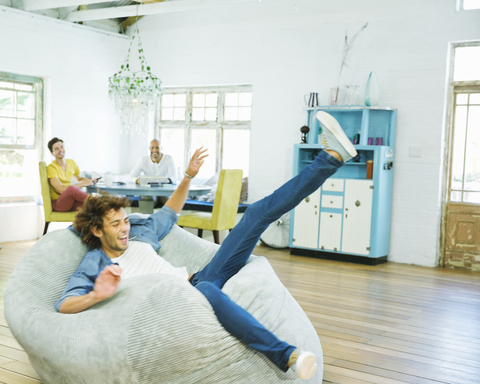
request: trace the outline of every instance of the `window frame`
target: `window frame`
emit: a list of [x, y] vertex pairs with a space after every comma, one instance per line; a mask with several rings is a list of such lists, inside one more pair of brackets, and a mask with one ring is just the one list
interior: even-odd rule
[[[44, 114], [44, 80], [41, 78], [0, 71], [0, 81], [21, 84], [33, 85], [35, 94], [35, 136], [33, 145], [4, 144], [0, 144], [0, 150], [37, 150], [37, 160], [40, 161], [43, 157], [43, 136]], [[28, 202], [35, 201], [36, 196], [38, 194], [38, 190], [36, 195], [15, 196], [0, 196], [0, 203], [9, 203]]]
[[[172, 120], [162, 121], [162, 100], [160, 96], [157, 104], [155, 128], [155, 136], [162, 140], [162, 128], [171, 129], [184, 129], [184, 155], [183, 161], [184, 167], [188, 164], [191, 155], [190, 151], [192, 139], [192, 131], [195, 129], [211, 129], [216, 131], [216, 147], [215, 174], [218, 174], [223, 167], [223, 148], [224, 130], [246, 130], [251, 131], [251, 119], [248, 121], [224, 121], [225, 95], [229, 93], [251, 92], [253, 94], [252, 85], [235, 85], [237, 86], [179, 87], [162, 87], [162, 94], [173, 94], [186, 93], [185, 112], [185, 120], [179, 121]], [[193, 93], [218, 93], [217, 106], [217, 121], [192, 121], [193, 101]], [[251, 107], [253, 111], [253, 100]]]
[[456, 204], [478, 206], [480, 205], [479, 203], [465, 202], [463, 200], [463, 193], [466, 191], [462, 189], [462, 201], [451, 201], [452, 183], [452, 178], [453, 152], [454, 144], [455, 122], [455, 117], [456, 95], [459, 93], [463, 93], [480, 90], [480, 80], [468, 81], [454, 81], [453, 78], [454, 73], [455, 53], [455, 48], [480, 46], [480, 41], [473, 42], [451, 43], [450, 48], [451, 52], [450, 57], [450, 71], [448, 93], [447, 124], [447, 133], [445, 137], [445, 155], [444, 200], [443, 198], [445, 204]]

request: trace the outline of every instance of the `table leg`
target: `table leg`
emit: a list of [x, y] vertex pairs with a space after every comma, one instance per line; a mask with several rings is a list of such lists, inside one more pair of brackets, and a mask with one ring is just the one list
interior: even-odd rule
[[141, 213], [149, 214], [153, 214], [154, 212], [154, 201], [152, 197], [150, 196], [142, 196], [140, 201], [139, 202], [139, 209]]

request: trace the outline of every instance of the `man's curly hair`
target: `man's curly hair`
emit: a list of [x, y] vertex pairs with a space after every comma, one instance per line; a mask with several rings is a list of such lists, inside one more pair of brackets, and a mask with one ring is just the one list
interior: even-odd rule
[[77, 214], [73, 223], [74, 228], [81, 234], [82, 243], [93, 249], [101, 247], [100, 239], [92, 233], [92, 229], [102, 230], [104, 222], [103, 220], [105, 215], [112, 210], [117, 211], [121, 209], [130, 206], [131, 202], [126, 197], [112, 196], [105, 192], [103, 192], [96, 196], [91, 195], [87, 197], [81, 210]]

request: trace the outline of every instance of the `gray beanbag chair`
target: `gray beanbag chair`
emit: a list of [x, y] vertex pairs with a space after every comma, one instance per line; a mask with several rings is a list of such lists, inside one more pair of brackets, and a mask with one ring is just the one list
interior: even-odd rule
[[[167, 275], [153, 274], [131, 278], [121, 282], [119, 289], [113, 297], [79, 314], [68, 315], [57, 313], [53, 304], [60, 296], [71, 274], [75, 271], [87, 250], [78, 237], [69, 230], [65, 229], [52, 232], [41, 238], [22, 259], [11, 276], [4, 293], [5, 315], [12, 332], [27, 353], [33, 366], [45, 383], [101, 384], [112, 383], [229, 383], [322, 383], [323, 369], [322, 349], [316, 332], [303, 311], [279, 280], [265, 258], [252, 256], [246, 266], [224, 286], [224, 292], [282, 339], [292, 344], [315, 353], [318, 357], [319, 369], [312, 379], [307, 381], [299, 380], [293, 371], [283, 373], [261, 354], [245, 346], [223, 329], [205, 297], [187, 282]], [[160, 255], [176, 266], [187, 266], [190, 273], [198, 271], [212, 258], [218, 246], [174, 226], [171, 232], [161, 242]]]

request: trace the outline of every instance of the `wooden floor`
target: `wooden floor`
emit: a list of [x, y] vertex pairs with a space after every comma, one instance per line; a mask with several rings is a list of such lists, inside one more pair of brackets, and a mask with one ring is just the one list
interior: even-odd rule
[[[375, 267], [292, 256], [287, 251], [258, 246], [254, 254], [266, 256], [282, 281], [306, 312], [318, 333], [324, 351], [324, 383], [353, 384], [364, 384], [368, 383], [387, 384], [409, 383], [422, 384], [446, 383], [451, 384], [467, 384], [480, 383], [480, 273], [473, 273], [435, 268], [424, 268], [399, 264], [387, 263]], [[28, 362], [28, 358], [11, 334], [3, 314], [3, 293], [0, 302], [0, 383], [40, 383], [39, 378]], [[35, 242], [4, 242], [0, 251], [0, 288], [3, 292], [6, 283], [17, 262]]]

